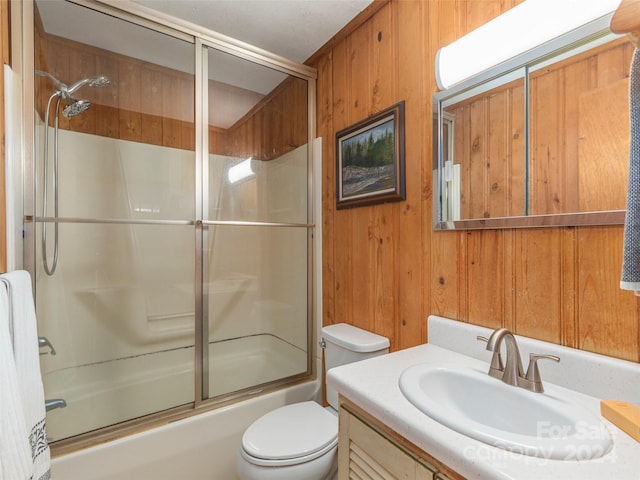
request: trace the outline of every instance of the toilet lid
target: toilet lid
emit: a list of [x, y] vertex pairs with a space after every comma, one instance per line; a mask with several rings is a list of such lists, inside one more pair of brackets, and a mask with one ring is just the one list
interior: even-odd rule
[[255, 421], [245, 432], [242, 439], [242, 446], [246, 453], [254, 457], [267, 460], [274, 460], [291, 459], [310, 455], [327, 447], [336, 440], [338, 433], [338, 418], [313, 401], [309, 401], [284, 406], [272, 411]]

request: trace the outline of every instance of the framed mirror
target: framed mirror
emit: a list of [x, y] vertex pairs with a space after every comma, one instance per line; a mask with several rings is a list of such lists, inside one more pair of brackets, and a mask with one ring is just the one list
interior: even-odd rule
[[562, 42], [527, 53], [527, 58], [500, 71], [489, 72], [434, 95], [434, 230], [620, 224], [624, 223], [626, 202], [629, 138], [628, 76], [634, 46], [626, 39], [613, 35], [608, 30], [567, 44]]

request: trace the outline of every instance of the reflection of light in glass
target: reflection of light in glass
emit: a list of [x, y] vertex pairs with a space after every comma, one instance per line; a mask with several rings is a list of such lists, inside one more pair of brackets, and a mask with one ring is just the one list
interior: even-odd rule
[[140, 213], [160, 213], [160, 209], [156, 207], [136, 207], [135, 206], [134, 211]]
[[228, 181], [233, 184], [250, 177], [256, 175], [252, 168], [252, 157], [251, 157], [229, 168], [227, 175], [228, 175]]

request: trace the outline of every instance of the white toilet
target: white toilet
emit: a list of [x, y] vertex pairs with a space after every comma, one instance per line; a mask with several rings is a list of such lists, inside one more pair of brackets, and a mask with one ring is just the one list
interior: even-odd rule
[[[241, 480], [326, 480], [334, 478], [337, 473], [338, 420], [337, 416], [338, 396], [337, 391], [327, 388], [327, 397], [330, 407], [324, 408], [314, 401], [301, 402], [281, 407], [266, 414], [257, 420], [245, 431], [238, 457], [238, 475]], [[326, 370], [342, 365], [387, 353], [389, 349], [389, 339], [347, 324], [335, 324], [323, 328], [322, 332]]]

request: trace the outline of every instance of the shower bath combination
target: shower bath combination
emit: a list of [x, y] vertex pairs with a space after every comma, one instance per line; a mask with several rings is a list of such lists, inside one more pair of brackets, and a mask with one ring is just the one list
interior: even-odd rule
[[[70, 85], [63, 83], [47, 72], [36, 70], [35, 74], [49, 79], [56, 89], [48, 99], [45, 115], [43, 180], [43, 217], [47, 218], [47, 192], [49, 161], [48, 131], [50, 110], [52, 102], [56, 98], [54, 123], [53, 176], [53, 183], [54, 217], [58, 217], [59, 206], [58, 185], [58, 123], [60, 111], [60, 106], [62, 99], [66, 99], [66, 104], [61, 113], [68, 119], [85, 112], [92, 105], [89, 100], [76, 98], [72, 95], [85, 85], [96, 88], [104, 87], [110, 84], [109, 78], [105, 76], [88, 77], [81, 79]], [[52, 263], [50, 267], [47, 255], [47, 222], [43, 221], [41, 246], [43, 267], [46, 274], [50, 276], [55, 273], [58, 257], [58, 239], [59, 235], [58, 222], [54, 223], [54, 250]]]

